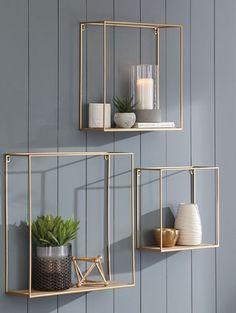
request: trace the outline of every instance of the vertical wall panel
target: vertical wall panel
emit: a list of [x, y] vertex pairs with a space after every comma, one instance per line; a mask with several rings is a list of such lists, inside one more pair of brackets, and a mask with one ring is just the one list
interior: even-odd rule
[[[180, 165], [187, 165], [191, 162], [190, 157], [190, 94], [189, 90], [190, 72], [190, 60], [189, 56], [190, 46], [190, 0], [181, 0], [177, 1], [171, 0], [167, 0], [167, 23], [174, 23], [183, 24], [184, 28], [184, 113], [184, 130], [181, 132], [168, 133], [167, 138], [167, 166]], [[189, 313], [191, 310], [191, 252], [182, 252], [175, 254], [168, 254], [167, 265], [167, 308], [168, 312], [172, 312], [179, 311]], [[176, 103], [176, 98], [173, 93], [172, 85], [173, 81], [173, 77], [177, 78], [178, 73], [173, 72], [172, 61], [169, 56], [172, 56], [172, 50], [174, 49], [172, 39], [174, 37], [167, 35], [167, 112], [167, 116], [171, 115], [173, 107]], [[167, 180], [167, 201], [171, 201], [172, 204], [180, 202], [179, 199], [179, 193], [188, 192], [189, 190], [187, 181], [183, 180], [181, 181], [181, 185], [177, 188], [178, 183], [174, 177]]]
[[[28, 6], [27, 1], [6, 0], [0, 2], [0, 40], [1, 44], [0, 53], [0, 61], [1, 65], [0, 78], [0, 107], [0, 149], [1, 153], [14, 150], [27, 151], [27, 125], [28, 120], [27, 116], [28, 108], [28, 36], [27, 32], [28, 20]], [[2, 312], [20, 312], [25, 313], [27, 309], [27, 303], [26, 299], [21, 298], [14, 299], [4, 294], [5, 273], [4, 256], [4, 193], [3, 176], [4, 172], [3, 159], [1, 155], [1, 195], [0, 246], [1, 253], [0, 262], [0, 285], [1, 291], [0, 295], [1, 309]], [[13, 207], [18, 207], [17, 221], [17, 225], [10, 225], [11, 234], [15, 226], [16, 230], [20, 222], [18, 218], [23, 219], [24, 213], [24, 203], [17, 201], [19, 194], [18, 184], [23, 184], [24, 180], [21, 175], [15, 174], [15, 180], [10, 184], [16, 192], [15, 201]], [[15, 236], [15, 242], [11, 241], [12, 246], [18, 258], [17, 252], [21, 253], [20, 258], [24, 255], [23, 251], [17, 247], [19, 237]], [[11, 210], [11, 216], [17, 215]], [[17, 280], [16, 276], [13, 280]]]
[[[212, 164], [215, 158], [221, 169], [221, 247], [217, 252], [216, 264], [214, 251], [183, 252], [165, 255], [136, 253], [136, 288], [94, 293], [86, 295], [59, 297], [58, 310], [64, 313], [78, 310], [85, 313], [107, 312], [155, 313], [160, 311], [167, 312], [195, 313], [235, 312], [235, 286], [234, 262], [236, 254], [232, 232], [234, 228], [234, 212], [232, 208], [234, 189], [234, 172], [232, 168], [236, 156], [234, 146], [230, 140], [235, 132], [234, 119], [236, 114], [234, 106], [235, 78], [236, 69], [234, 60], [236, 53], [234, 34], [236, 30], [235, 17], [236, 8], [234, 0], [199, 0], [128, 0], [103, 0], [99, 1], [89, 0], [29, 0], [29, 30], [28, 25], [28, 1], [0, 0], [1, 71], [0, 76], [0, 143], [2, 152], [17, 150], [26, 151], [28, 142], [30, 151], [56, 150], [131, 151], [135, 153], [135, 164], [147, 166], [156, 165]], [[121, 134], [85, 133], [77, 131], [78, 72], [76, 23], [86, 18], [90, 20], [109, 19], [137, 21], [167, 22], [184, 24], [184, 128], [182, 132], [165, 133]], [[36, 160], [34, 164], [39, 173], [32, 176], [36, 189], [33, 194], [35, 214], [47, 212], [58, 213], [65, 217], [74, 216], [81, 219], [81, 227], [73, 248], [75, 253], [88, 255], [103, 250], [104, 218], [100, 211], [103, 206], [103, 160], [89, 159], [78, 162], [74, 158], [70, 160], [59, 159]], [[113, 95], [121, 96], [129, 94], [129, 68], [132, 63], [148, 62], [150, 50], [144, 49], [148, 40], [140, 31], [129, 32], [115, 31], [110, 34], [108, 102], [112, 102]], [[114, 262], [117, 278], [127, 278], [128, 272], [122, 271], [123, 261], [119, 261], [120, 249], [127, 249], [129, 241], [128, 233], [124, 228], [128, 222], [124, 219], [126, 212], [121, 195], [128, 199], [128, 191], [118, 188], [114, 194], [114, 218], [116, 225], [114, 231]], [[1, 310], [9, 312], [57, 312], [57, 298], [30, 300], [28, 307], [26, 299], [12, 298], [1, 293]], [[99, 73], [92, 74], [92, 65], [101, 63], [101, 54], [97, 52], [99, 41], [87, 40], [90, 51], [87, 55], [87, 75], [88, 88], [85, 93], [86, 102], [101, 101], [95, 79]], [[176, 73], [172, 73], [172, 64], [166, 65], [160, 72], [166, 76], [167, 88], [161, 96], [161, 102], [166, 104], [167, 116], [172, 117], [175, 92], [172, 86]], [[122, 174], [127, 168], [126, 161], [116, 159], [112, 165], [115, 172], [114, 185], [118, 187], [126, 184], [127, 176]], [[167, 199], [176, 203], [187, 184], [187, 180], [176, 188], [176, 179], [168, 179]], [[167, 35], [164, 60], [172, 55], [172, 36]], [[0, 275], [3, 289], [4, 267], [2, 254]], [[204, 213], [202, 218], [209, 220], [212, 216]], [[215, 16], [215, 52], [214, 47], [214, 12]], [[29, 112], [28, 107], [28, 79], [29, 83]], [[29, 34], [29, 60], [28, 55], [28, 30]], [[0, 244], [3, 252], [3, 239]], [[190, 45], [190, 28], [191, 32], [191, 50]]]
[[[193, 165], [208, 164], [214, 165], [214, 1], [211, 0], [207, 1], [191, 1], [191, 91], [192, 135], [192, 161]], [[193, 251], [192, 283], [193, 291], [193, 311], [201, 313], [206, 312], [216, 313], [215, 302], [215, 250], [204, 251]], [[205, 175], [205, 180], [206, 184], [203, 185], [202, 177], [197, 186], [197, 204], [199, 201], [199, 207], [203, 228], [203, 240], [214, 232], [214, 222], [213, 205], [210, 205], [213, 198], [212, 191], [212, 181], [208, 181]], [[201, 23], [199, 23], [199, 17], [201, 14]]]
[[[130, 72], [130, 65], [139, 63], [140, 57], [140, 33], [139, 29], [131, 29], [115, 28], [115, 50], [114, 54], [115, 62], [115, 87], [114, 94], [120, 97], [129, 96]], [[115, 290], [114, 307], [116, 313], [127, 312], [135, 313], [140, 311], [140, 290], [139, 271], [140, 267], [139, 260], [139, 253], [136, 253], [136, 284], [135, 288], [124, 290]], [[122, 204], [122, 190], [117, 189], [115, 192], [115, 224], [116, 222], [114, 237], [115, 242], [118, 242], [128, 237], [127, 222], [126, 217], [127, 211], [126, 207]], [[126, 133], [117, 133], [115, 136], [115, 151], [132, 151], [135, 155], [135, 165], [140, 166], [140, 135], [137, 133], [133, 135]], [[115, 20], [128, 21], [140, 21], [140, 4], [138, 0], [127, 1], [123, 0], [117, 0], [115, 3]], [[122, 273], [119, 258], [119, 249], [115, 249], [115, 263], [114, 263], [116, 275], [120, 279], [126, 275]], [[115, 166], [115, 174], [125, 171], [126, 165], [122, 160], [117, 160]], [[125, 176], [115, 178], [115, 186], [128, 185]], [[127, 243], [122, 246], [122, 249], [128, 249], [130, 241], [125, 240]], [[122, 231], [122, 225], [126, 226], [126, 230]], [[126, 190], [126, 194], [130, 191]]]
[[218, 312], [233, 312], [235, 309], [235, 301], [236, 279], [234, 270], [236, 254], [235, 237], [232, 233], [235, 223], [235, 212], [233, 204], [235, 200], [235, 167], [234, 167], [236, 156], [234, 137], [236, 130], [235, 118], [236, 114], [235, 98], [236, 82], [236, 64], [235, 62], [236, 48], [234, 37], [236, 29], [236, 2], [231, 0], [222, 1], [216, 0], [215, 3], [215, 81], [216, 119], [216, 132], [217, 136], [216, 145], [216, 155], [217, 163], [220, 167], [221, 173], [221, 247], [217, 252], [217, 284]]
[[[78, 62], [79, 32], [79, 22], [86, 19], [86, 0], [79, 1], [75, 0], [60, 0], [59, 3], [59, 127], [58, 142], [60, 151], [82, 151], [86, 150], [86, 136], [85, 132], [78, 132], [78, 109], [79, 83], [78, 78], [79, 66]], [[77, 234], [77, 239], [73, 241], [72, 250], [73, 255], [77, 255], [81, 257], [86, 256], [86, 157], [63, 157], [59, 158], [58, 181], [58, 213], [65, 218], [73, 217], [80, 220], [80, 228]], [[86, 312], [86, 294], [81, 294], [80, 296], [76, 295], [58, 298], [58, 312], [65, 313], [75, 311]], [[73, 280], [75, 279], [73, 274]]]
[[[58, 34], [57, 9], [57, 0], [44, 1], [31, 0], [29, 8], [30, 19], [29, 20], [29, 118], [29, 150], [34, 151], [38, 150], [43, 151], [47, 150], [52, 151], [57, 150], [57, 92], [58, 64], [58, 43], [57, 38]], [[32, 186], [33, 190], [32, 194], [33, 214], [33, 218], [41, 214], [57, 214], [57, 160], [54, 158], [36, 159], [32, 162], [33, 170], [37, 169], [41, 174], [33, 174], [32, 179]], [[51, 312], [56, 312], [57, 308], [57, 298], [53, 297], [48, 299], [29, 300], [29, 312], [46, 312], [50, 309]]]
[[[144, 313], [153, 313], [158, 311], [166, 313], [166, 255], [158, 253], [150, 253], [145, 251], [141, 253], [141, 311]], [[149, 132], [141, 134], [141, 166], [166, 166], [166, 132]], [[142, 184], [148, 183], [146, 188], [147, 192], [141, 194], [142, 219], [147, 225], [141, 230], [152, 234], [152, 227], [159, 227], [158, 215], [156, 211], [158, 208], [158, 175], [152, 173], [146, 174], [143, 174]], [[142, 0], [141, 3], [141, 22], [165, 23], [165, 1]], [[161, 113], [164, 121], [166, 111], [165, 87], [166, 69], [165, 59], [166, 49], [166, 40], [165, 31], [161, 31], [160, 44], [160, 63], [159, 67], [160, 71], [160, 103]], [[150, 62], [152, 65], [155, 60], [155, 36], [153, 30], [142, 30], [141, 37], [141, 63], [145, 64]], [[149, 288], [152, 281], [156, 281], [155, 288]], [[152, 184], [148, 179], [152, 181], [152, 179], [157, 180]]]
[[[87, 164], [87, 181], [88, 185], [87, 190], [87, 252], [88, 256], [94, 256], [97, 254], [101, 254], [105, 258], [104, 243], [105, 245], [104, 234], [105, 223], [104, 214], [104, 193], [103, 189], [104, 185], [104, 161], [102, 156], [98, 158], [89, 158]], [[88, 30], [87, 45], [87, 103], [92, 102], [102, 102], [101, 76], [102, 72], [98, 71], [102, 66], [102, 28], [91, 28]], [[107, 313], [113, 312], [113, 291], [105, 291], [103, 292], [91, 293], [87, 295], [87, 313], [92, 313], [96, 311]], [[113, 16], [113, 2], [108, 0], [103, 0], [95, 3], [93, 0], [87, 0], [87, 21], [98, 20], [110, 20]], [[87, 151], [112, 151], [113, 149], [112, 134], [87, 132]], [[111, 101], [113, 92], [112, 89], [107, 89], [107, 101]]]

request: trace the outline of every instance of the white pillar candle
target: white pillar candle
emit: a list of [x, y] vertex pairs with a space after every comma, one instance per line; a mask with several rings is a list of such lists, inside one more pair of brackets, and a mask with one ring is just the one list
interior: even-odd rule
[[136, 109], [140, 110], [149, 109], [153, 109], [153, 86], [154, 82], [152, 78], [143, 78], [141, 79], [137, 79], [137, 94], [136, 105]]
[[[102, 103], [89, 103], [89, 128], [102, 128], [104, 127], [103, 122], [103, 116], [104, 116], [103, 112], [103, 108], [104, 104]], [[105, 106], [105, 128], [110, 128], [111, 126], [111, 107], [110, 103], [106, 103]]]

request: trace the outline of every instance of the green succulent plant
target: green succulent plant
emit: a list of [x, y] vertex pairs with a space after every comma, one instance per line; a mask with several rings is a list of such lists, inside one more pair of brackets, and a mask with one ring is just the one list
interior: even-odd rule
[[32, 236], [34, 241], [37, 245], [44, 246], [61, 246], [66, 244], [76, 238], [76, 234], [79, 227], [80, 221], [72, 218], [65, 220], [63, 220], [61, 216], [45, 215], [41, 215], [43, 216], [38, 216], [36, 220], [32, 224]]
[[113, 101], [114, 105], [120, 114], [121, 113], [130, 113], [134, 112], [135, 108], [135, 104], [133, 104], [132, 105], [133, 97], [126, 97], [122, 98], [118, 97], [114, 97]]

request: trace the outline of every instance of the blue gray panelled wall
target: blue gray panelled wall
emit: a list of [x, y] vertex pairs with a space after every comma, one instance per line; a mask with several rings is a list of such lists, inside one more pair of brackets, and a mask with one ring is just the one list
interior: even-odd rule
[[[235, 112], [236, 72], [236, 0], [231, 0], [0, 0], [0, 145], [1, 153], [17, 151], [129, 151], [135, 153], [135, 166], [198, 165], [219, 165], [221, 170], [221, 247], [216, 250], [200, 250], [166, 254], [136, 252], [136, 288], [30, 300], [4, 295], [3, 179], [1, 180], [0, 273], [0, 313], [67, 313], [71, 312], [90, 313], [236, 313], [236, 280], [235, 261], [236, 255], [234, 182], [236, 151], [233, 140], [236, 132]], [[100, 20], [105, 19], [184, 24], [184, 130], [180, 132], [119, 133], [87, 133], [78, 131], [78, 22], [85, 20]], [[101, 214], [95, 205], [102, 203], [103, 181], [103, 169], [98, 167], [97, 160], [93, 158], [79, 162], [70, 159], [70, 167], [64, 166], [65, 159], [52, 159], [36, 162], [37, 170], [49, 173], [44, 177], [33, 175], [34, 184], [40, 188], [47, 183], [42, 199], [34, 188], [34, 209], [38, 215], [46, 210], [65, 217], [76, 215], [81, 221], [80, 244], [74, 247], [80, 255], [97, 253], [104, 236]], [[141, 62], [145, 63], [147, 58], [146, 39], [142, 32], [136, 31], [130, 39], [118, 31], [114, 35], [109, 57], [113, 65], [108, 74], [110, 79], [109, 98], [127, 91], [122, 81], [124, 59], [127, 64]], [[127, 236], [122, 227], [126, 222], [127, 211], [124, 205], [121, 185], [128, 179], [118, 175], [113, 184], [118, 187], [117, 210], [113, 211], [116, 226], [112, 234], [112, 242], [121, 242], [121, 246], [114, 244], [113, 264], [117, 273], [123, 265], [118, 253], [126, 244], [125, 240]], [[97, 92], [94, 78], [90, 73], [90, 67], [97, 62], [95, 53], [97, 42], [89, 43], [91, 49], [87, 56], [87, 87], [84, 91], [88, 102], [95, 101]], [[13, 206], [17, 218], [24, 219], [22, 211], [25, 175], [22, 171], [13, 182], [14, 189]], [[161, 95], [161, 102], [167, 117], [172, 103], [172, 88], [167, 88]], [[172, 81], [171, 67], [167, 65], [160, 70], [163, 78], [171, 87]], [[171, 51], [171, 37], [164, 36], [163, 61]], [[175, 188], [172, 179], [166, 192], [168, 196], [178, 198], [177, 194], [182, 187]], [[116, 159], [112, 166], [116, 174], [125, 170], [125, 163]], [[17, 253], [22, 254], [23, 250], [20, 245], [16, 251], [10, 251], [13, 263]], [[23, 271], [12, 277], [13, 281], [25, 280]], [[210, 192], [211, 186], [207, 184], [201, 187]], [[142, 202], [152, 201], [151, 194]], [[80, 211], [73, 211], [77, 205]], [[16, 225], [12, 222], [13, 233]], [[125, 277], [126, 273], [120, 272]]]

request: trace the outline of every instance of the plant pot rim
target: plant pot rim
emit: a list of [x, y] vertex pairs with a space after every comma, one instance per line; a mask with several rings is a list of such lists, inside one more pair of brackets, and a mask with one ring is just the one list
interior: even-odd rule
[[71, 243], [68, 244], [60, 246], [41, 246], [37, 245], [36, 248], [36, 256], [39, 257], [52, 258], [56, 258], [67, 257], [71, 255]]
[[36, 243], [35, 244], [36, 247], [45, 248], [56, 248], [63, 247], [71, 245], [71, 243], [68, 243], [63, 245], [51, 246], [52, 245], [48, 246], [40, 245]]
[[135, 112], [115, 112], [115, 114], [135, 114]]

